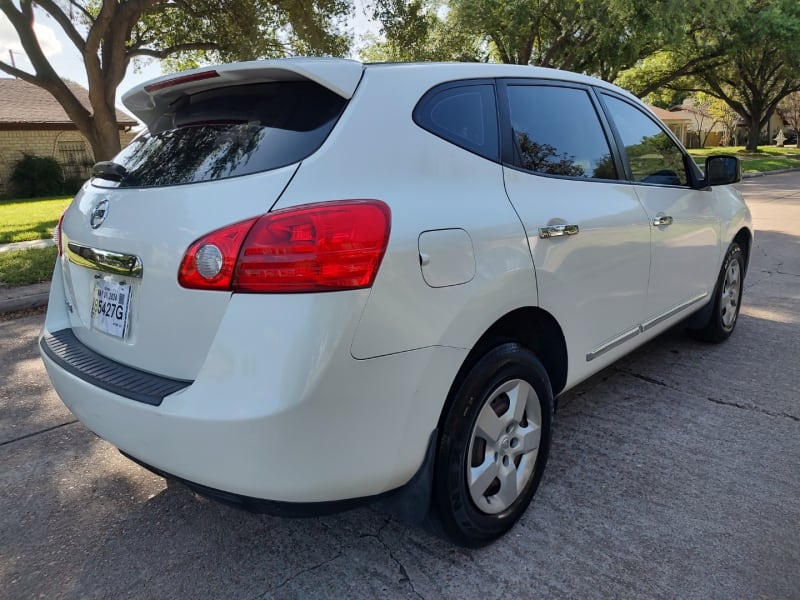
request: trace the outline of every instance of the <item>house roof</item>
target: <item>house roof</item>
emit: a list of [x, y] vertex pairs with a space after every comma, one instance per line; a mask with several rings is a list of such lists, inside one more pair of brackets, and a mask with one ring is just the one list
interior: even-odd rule
[[[29, 127], [40, 124], [45, 125], [61, 124], [75, 126], [61, 106], [49, 92], [35, 85], [19, 79], [0, 78], [0, 124], [4, 125], [13, 124], [19, 124]], [[66, 80], [66, 85], [88, 110], [92, 111], [89, 99], [88, 90], [76, 83]], [[117, 109], [116, 114], [117, 121], [120, 127], [133, 126], [137, 124], [136, 120], [121, 110]]]
[[688, 121], [694, 121], [700, 118], [710, 118], [710, 116], [702, 111], [683, 108], [676, 109], [670, 109], [667, 114], [673, 115], [673, 118]]
[[692, 121], [688, 116], [679, 112], [671, 112], [649, 104], [648, 107], [655, 116], [665, 123], [684, 123]]

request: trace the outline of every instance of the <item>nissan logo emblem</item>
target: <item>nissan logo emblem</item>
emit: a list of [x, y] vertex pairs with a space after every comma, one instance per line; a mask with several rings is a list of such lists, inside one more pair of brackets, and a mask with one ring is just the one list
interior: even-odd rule
[[103, 199], [95, 206], [91, 213], [90, 222], [92, 229], [97, 229], [103, 224], [108, 214], [108, 209], [109, 203], [107, 199]]

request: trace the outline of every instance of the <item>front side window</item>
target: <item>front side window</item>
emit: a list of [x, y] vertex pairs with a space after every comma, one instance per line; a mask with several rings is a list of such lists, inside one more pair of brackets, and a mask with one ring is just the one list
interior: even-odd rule
[[516, 164], [524, 169], [542, 174], [597, 179], [617, 179], [617, 173], [608, 142], [588, 93], [583, 89], [542, 85], [509, 85], [507, 89], [512, 128]]
[[137, 138], [112, 160], [126, 169], [118, 187], [142, 187], [165, 186], [216, 180], [266, 171], [299, 162], [317, 150], [329, 134], [347, 103], [343, 98], [312, 82], [275, 82], [213, 89], [185, 97], [159, 118], [148, 133]]
[[682, 151], [660, 126], [642, 111], [615, 97], [604, 95], [606, 105], [624, 145], [634, 181], [655, 184], [684, 186], [688, 183]]

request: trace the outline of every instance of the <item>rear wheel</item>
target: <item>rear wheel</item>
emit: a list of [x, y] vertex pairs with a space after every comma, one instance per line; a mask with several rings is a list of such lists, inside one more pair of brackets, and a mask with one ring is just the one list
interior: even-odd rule
[[702, 340], [717, 343], [726, 340], [734, 330], [738, 318], [743, 288], [744, 272], [744, 260], [742, 251], [738, 243], [732, 243], [729, 249], [721, 269], [716, 287], [713, 307], [708, 322], [700, 329], [690, 330], [693, 336]]
[[553, 409], [553, 395], [546, 371], [534, 354], [515, 343], [507, 343], [491, 349], [475, 364], [451, 393], [436, 457], [435, 505], [442, 527], [453, 540], [466, 546], [481, 546], [504, 534], [523, 515], [535, 492], [545, 467], [550, 444]]

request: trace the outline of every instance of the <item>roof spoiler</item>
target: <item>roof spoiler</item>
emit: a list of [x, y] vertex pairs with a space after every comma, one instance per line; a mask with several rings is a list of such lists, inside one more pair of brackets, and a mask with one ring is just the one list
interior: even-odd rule
[[166, 75], [136, 86], [122, 96], [123, 105], [149, 128], [177, 99], [185, 95], [222, 86], [277, 81], [313, 81], [345, 99], [351, 98], [362, 76], [363, 64], [355, 60], [324, 58], [290, 58], [243, 62], [201, 68], [176, 74]]

